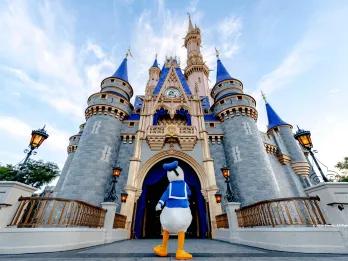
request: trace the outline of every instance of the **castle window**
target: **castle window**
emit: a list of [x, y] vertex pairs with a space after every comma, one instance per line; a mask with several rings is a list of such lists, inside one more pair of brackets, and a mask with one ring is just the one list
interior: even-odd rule
[[111, 82], [114, 82], [114, 79], [111, 79]]
[[124, 103], [124, 99], [120, 99], [120, 102], [123, 103]]
[[209, 126], [213, 128], [215, 127], [215, 124], [214, 123], [210, 123]]
[[140, 109], [138, 109], [137, 108], [136, 113], [140, 113]]
[[223, 85], [221, 84], [217, 85], [220, 87]]
[[208, 109], [204, 109], [204, 113], [208, 113], [210, 111]]
[[237, 96], [238, 100], [242, 100], [242, 96]]
[[126, 86], [125, 82], [121, 83], [124, 85], [122, 86]]
[[107, 98], [106, 97], [106, 94], [102, 94], [101, 97], [103, 99]]
[[129, 127], [133, 127], [135, 124], [134, 122], [129, 122]]
[[226, 101], [222, 100], [221, 99], [220, 104], [224, 104], [225, 102]]

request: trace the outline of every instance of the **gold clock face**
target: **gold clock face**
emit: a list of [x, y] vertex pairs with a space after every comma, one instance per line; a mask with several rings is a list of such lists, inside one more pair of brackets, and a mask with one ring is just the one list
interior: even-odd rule
[[177, 88], [173, 87], [169, 87], [166, 91], [165, 94], [167, 97], [172, 98], [180, 97], [181, 96], [180, 92]]

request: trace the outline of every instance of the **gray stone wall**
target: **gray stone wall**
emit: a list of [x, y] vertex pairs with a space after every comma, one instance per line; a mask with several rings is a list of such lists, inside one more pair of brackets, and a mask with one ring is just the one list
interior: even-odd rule
[[280, 189], [277, 184], [271, 165], [255, 122], [252, 118], [245, 116], [236, 116], [226, 120], [221, 124], [224, 131], [224, 147], [227, 165], [231, 170], [231, 182], [233, 189], [236, 193], [236, 200], [240, 202], [244, 206], [262, 200], [280, 197]]
[[75, 152], [71, 152], [73, 153], [69, 153], [64, 165], [63, 169], [62, 170], [58, 181], [54, 189], [54, 196], [56, 196], [58, 192], [59, 191], [63, 188], [62, 187], [63, 184], [70, 167], [71, 162], [75, 154]]
[[[127, 183], [128, 174], [130, 162], [131, 157], [132, 158], [134, 151], [134, 143], [124, 143], [122, 142], [119, 147], [118, 157], [117, 158], [115, 163], [118, 165], [122, 168], [121, 176], [119, 177], [116, 189], [118, 198], [117, 212], [119, 212], [121, 205], [121, 200], [120, 195]], [[106, 189], [109, 189], [109, 183], [106, 187]], [[109, 182], [111, 181], [111, 177], [110, 176]]]
[[305, 162], [307, 161], [301, 148], [297, 141], [295, 139], [293, 135], [292, 130], [289, 126], [280, 126], [278, 127], [279, 131], [279, 134], [287, 149], [289, 153], [292, 160], [292, 161], [297, 162]]
[[[220, 191], [220, 193], [224, 196], [227, 187], [226, 186], [225, 180], [222, 175], [221, 172], [221, 168], [225, 166], [226, 166], [226, 161], [224, 147], [223, 142], [219, 143], [221, 144], [216, 143], [212, 144], [213, 143], [209, 143], [210, 152], [212, 157], [214, 161], [214, 169], [215, 173], [216, 183]], [[224, 205], [223, 203], [222, 206]]]
[[271, 165], [276, 178], [276, 181], [280, 189], [281, 193], [280, 197], [292, 197], [305, 196], [305, 195], [301, 181], [298, 175], [294, 172], [290, 166], [291, 165], [283, 165], [281, 164], [276, 156], [272, 154], [268, 154]]
[[105, 115], [95, 115], [87, 120], [83, 133], [80, 139], [78, 148], [70, 164], [70, 168], [66, 175], [61, 188], [57, 193], [57, 196], [72, 199], [76, 199], [86, 201], [95, 205], [99, 205], [104, 199], [107, 183], [112, 174], [112, 169], [116, 160], [120, 142], [120, 132], [122, 123], [117, 119], [111, 116]]

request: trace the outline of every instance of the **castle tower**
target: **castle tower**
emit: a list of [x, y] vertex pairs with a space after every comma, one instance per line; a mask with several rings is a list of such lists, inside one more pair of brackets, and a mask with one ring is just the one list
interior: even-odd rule
[[289, 124], [282, 120], [267, 101], [263, 95], [265, 101], [268, 120], [268, 129], [267, 133], [273, 136], [276, 141], [279, 148], [278, 158], [284, 161], [285, 164], [291, 163], [290, 164], [294, 172], [300, 177], [303, 187], [307, 187], [310, 186], [309, 175], [310, 166], [309, 165], [303, 151], [298, 143], [295, 139], [292, 132], [292, 125]]
[[130, 113], [133, 107], [129, 101], [133, 94], [133, 90], [128, 81], [127, 66], [127, 56], [113, 75], [104, 79], [101, 83], [101, 91], [91, 95], [88, 99], [88, 106], [85, 111], [86, 123], [78, 144], [78, 148], [69, 165], [69, 169], [62, 181], [62, 186], [57, 188], [56, 194], [60, 197], [83, 200], [92, 204], [99, 205], [104, 199], [106, 189], [108, 189], [109, 180], [111, 177], [113, 168], [117, 163], [118, 152], [121, 141], [120, 136], [122, 122]]
[[158, 65], [157, 58], [157, 54], [156, 57], [152, 66], [150, 67], [149, 72], [149, 78], [147, 83], [145, 92], [146, 96], [151, 96], [153, 92], [154, 88], [157, 84], [160, 76], [161, 71]]
[[59, 179], [55, 188], [55, 191], [59, 191], [65, 188], [61, 186], [63, 186], [64, 182], [66, 176], [69, 171], [70, 165], [77, 149], [78, 148], [78, 144], [84, 128], [85, 124], [81, 124], [79, 128], [79, 130], [78, 134], [74, 135], [69, 138], [69, 144], [67, 148], [67, 150], [68, 156], [66, 160], [63, 168], [60, 175], [60, 179]]
[[189, 22], [188, 31], [185, 37], [184, 45], [187, 50], [187, 65], [185, 69], [185, 76], [191, 89], [191, 92], [195, 95], [209, 97], [209, 86], [208, 81], [209, 73], [209, 69], [203, 60], [203, 57], [200, 50], [201, 44], [201, 35], [200, 30], [197, 26], [193, 27], [190, 16], [189, 17]]
[[249, 95], [243, 93], [243, 84], [239, 79], [232, 78], [217, 55], [217, 70], [216, 83], [211, 91], [211, 95], [214, 100], [212, 108], [216, 116], [220, 119], [224, 135], [224, 147], [227, 165], [231, 170], [231, 181], [236, 196], [235, 200], [240, 202], [244, 205], [250, 204], [262, 200], [280, 197], [280, 189], [274, 174], [259, 131], [256, 124], [257, 117], [256, 102], [254, 98]]

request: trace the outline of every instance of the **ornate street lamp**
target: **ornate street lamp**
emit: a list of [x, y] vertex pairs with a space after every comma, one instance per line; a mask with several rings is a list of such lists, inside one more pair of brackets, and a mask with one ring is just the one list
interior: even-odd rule
[[42, 128], [37, 130], [33, 130], [31, 134], [31, 139], [28, 147], [30, 148], [28, 149], [27, 149], [23, 152], [27, 153], [26, 157], [23, 162], [23, 163], [19, 164], [23, 167], [20, 168], [23, 168], [29, 159], [32, 154], [36, 155], [36, 151], [34, 150], [38, 149], [45, 139], [46, 140], [49, 136], [46, 131], [45, 126]]
[[126, 203], [128, 195], [128, 193], [124, 191], [124, 192], [121, 193], [121, 201], [122, 203]]
[[214, 196], [215, 196], [216, 203], [219, 203], [217, 204], [221, 203], [222, 195], [221, 193], [217, 191]]
[[226, 194], [224, 198], [229, 202], [233, 202], [233, 193], [231, 188], [230, 179], [230, 169], [225, 166], [226, 167], [221, 168], [221, 170], [222, 174], [225, 179], [225, 182], [227, 186]]
[[118, 198], [116, 192], [116, 185], [118, 177], [121, 175], [122, 168], [121, 168], [118, 166], [113, 168], [112, 178], [109, 192], [105, 195], [104, 200], [106, 202], [113, 202], [118, 200]]
[[314, 154], [312, 150], [313, 146], [311, 138], [311, 134], [310, 131], [303, 130], [298, 127], [298, 129], [294, 137], [300, 144], [304, 149], [308, 150], [308, 151], [312, 157], [321, 175], [324, 182], [330, 182], [324, 174]]

